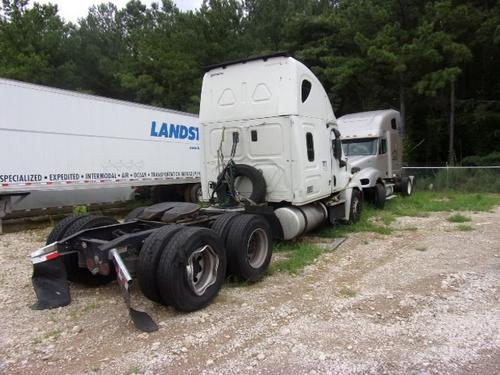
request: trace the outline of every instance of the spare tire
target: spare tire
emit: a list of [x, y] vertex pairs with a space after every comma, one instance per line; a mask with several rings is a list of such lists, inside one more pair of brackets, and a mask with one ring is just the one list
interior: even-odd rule
[[[266, 186], [266, 182], [261, 172], [257, 169], [251, 166], [244, 164], [236, 164], [233, 166], [235, 185], [238, 178], [246, 178], [250, 181], [252, 188], [250, 195], [248, 197], [249, 200], [256, 204], [264, 203], [265, 201], [267, 191]], [[223, 183], [217, 188], [216, 192], [218, 199], [219, 203], [226, 202], [229, 192], [229, 188], [227, 183]], [[220, 180], [223, 176], [218, 176]], [[237, 190], [236, 186], [234, 190]]]

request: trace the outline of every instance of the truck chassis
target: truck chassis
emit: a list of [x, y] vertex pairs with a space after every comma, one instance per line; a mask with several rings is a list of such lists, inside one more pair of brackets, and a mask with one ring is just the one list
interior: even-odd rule
[[34, 268], [32, 280], [38, 300], [31, 308], [36, 309], [48, 309], [67, 305], [71, 302], [68, 280], [94, 286], [110, 282], [116, 277], [120, 286], [132, 320], [138, 329], [148, 332], [158, 329], [148, 314], [131, 308], [129, 292], [133, 277], [137, 277], [141, 291], [151, 300], [166, 305], [170, 305], [181, 311], [193, 311], [204, 307], [216, 296], [225, 277], [228, 260], [230, 274], [247, 281], [257, 281], [263, 276], [269, 264], [272, 252], [272, 238], [281, 238], [279, 223], [269, 207], [255, 207], [224, 209], [210, 208], [202, 209], [196, 204], [178, 202], [157, 204], [141, 210], [134, 210], [124, 223], [117, 223], [113, 218], [90, 215], [71, 215], [57, 224], [49, 236], [47, 245], [32, 253], [31, 258]]

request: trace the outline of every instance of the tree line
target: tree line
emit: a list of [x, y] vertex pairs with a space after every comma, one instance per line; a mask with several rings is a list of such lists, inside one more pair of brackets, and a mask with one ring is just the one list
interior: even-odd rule
[[470, 155], [482, 156], [500, 151], [500, 2], [492, 0], [205, 0], [198, 11], [181, 12], [171, 0], [163, 0], [148, 7], [137, 0], [130, 0], [122, 10], [111, 3], [104, 3], [90, 8], [87, 15], [72, 23], [61, 19], [56, 5], [42, 5], [25, 0], [3, 0], [0, 9], [0, 77], [9, 78], [196, 113], [198, 109], [203, 68], [210, 64], [286, 50], [307, 65], [320, 79], [328, 93], [337, 117], [347, 113], [388, 108], [400, 110], [404, 119], [406, 158], [413, 164], [455, 163]]

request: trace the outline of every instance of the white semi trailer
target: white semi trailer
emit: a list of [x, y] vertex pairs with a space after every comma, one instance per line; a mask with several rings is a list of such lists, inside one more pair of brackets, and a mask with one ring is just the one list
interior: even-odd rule
[[357, 113], [345, 115], [338, 119], [338, 124], [341, 134], [343, 151], [352, 166], [361, 169], [357, 176], [365, 194], [365, 198], [379, 208], [383, 208], [387, 199], [395, 198], [394, 192], [400, 192], [404, 196], [411, 195], [414, 185], [414, 176], [402, 176], [402, 167], [403, 151], [400, 113], [394, 110], [381, 110], [376, 111]]
[[132, 320], [140, 330], [150, 331], [158, 328], [147, 314], [131, 308], [128, 292], [132, 277], [136, 276], [142, 293], [157, 303], [172, 306], [181, 311], [193, 311], [204, 307], [214, 299], [227, 273], [249, 282], [260, 280], [265, 274], [271, 260], [273, 239], [293, 239], [327, 222], [356, 221], [361, 214], [362, 202], [361, 187], [343, 158], [341, 142], [334, 114], [326, 93], [321, 84], [311, 71], [298, 61], [282, 53], [209, 67], [203, 79], [200, 113], [202, 157], [202, 196], [212, 204], [208, 207], [186, 202], [162, 203], [133, 210], [122, 224], [112, 218], [89, 215], [67, 217], [57, 224], [49, 236], [46, 246], [34, 252], [31, 259], [34, 265], [33, 282], [38, 301], [33, 308], [42, 309], [67, 305], [70, 301], [67, 280], [94, 285], [111, 281], [117, 274]]
[[0, 232], [2, 216], [13, 210], [55, 207], [71, 204], [94, 203], [125, 198], [129, 195], [133, 186], [162, 186], [155, 189], [157, 196], [167, 186], [175, 185], [185, 190], [187, 196], [195, 195], [200, 174], [200, 161], [199, 120], [195, 115], [148, 106], [4, 79], [0, 79], [1, 120], [0, 125]]

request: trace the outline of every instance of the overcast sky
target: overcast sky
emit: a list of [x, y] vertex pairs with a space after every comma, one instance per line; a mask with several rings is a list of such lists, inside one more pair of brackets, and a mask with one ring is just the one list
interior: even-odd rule
[[[77, 22], [78, 18], [87, 16], [88, 8], [95, 4], [105, 3], [110, 2], [116, 4], [118, 8], [122, 8], [129, 0], [33, 0], [31, 3], [37, 2], [43, 4], [47, 3], [58, 4], [59, 14], [67, 21]], [[180, 10], [186, 11], [187, 10], [193, 10], [201, 6], [202, 0], [174, 0]], [[151, 0], [140, 0], [145, 4], [149, 5], [155, 1]], [[161, 0], [157, 0], [156, 2], [161, 2]]]

